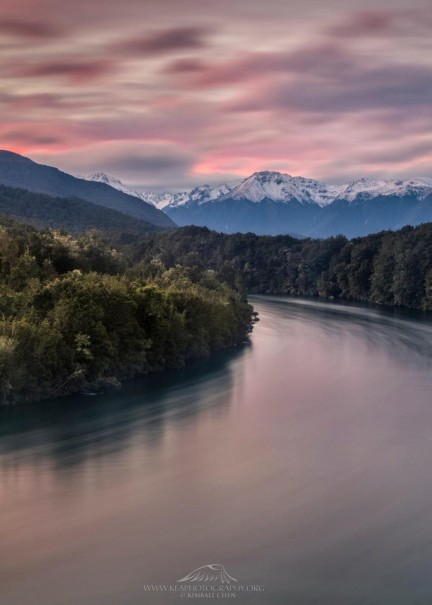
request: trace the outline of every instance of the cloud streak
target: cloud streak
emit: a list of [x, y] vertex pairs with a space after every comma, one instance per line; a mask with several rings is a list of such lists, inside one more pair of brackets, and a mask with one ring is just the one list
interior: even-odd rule
[[113, 61], [100, 59], [98, 60], [76, 60], [48, 61], [34, 64], [30, 64], [23, 67], [12, 68], [9, 72], [9, 75], [18, 78], [64, 78], [75, 84], [84, 84], [88, 82], [96, 80], [114, 71], [117, 64]]
[[201, 182], [232, 178], [260, 169], [274, 169], [336, 181], [362, 176], [413, 176], [430, 172], [428, 147], [432, 136], [432, 44], [429, 32], [432, 24], [432, 12], [422, 0], [413, 0], [408, 10], [403, 0], [383, 0], [378, 11], [373, 0], [346, 0], [342, 11], [338, 0], [298, 3], [285, 0], [240, 0], [201, 5], [194, 0], [123, 0], [121, 13], [111, 0], [95, 0], [91, 3], [58, 1], [63, 10], [53, 13], [51, 0], [6, 0], [0, 27], [1, 64], [0, 69], [0, 140], [11, 149], [75, 172], [109, 171], [137, 186], [175, 189]]
[[58, 38], [64, 34], [64, 29], [59, 25], [51, 23], [28, 19], [12, 18], [6, 18], [4, 19], [0, 19], [0, 36], [4, 36], [27, 40], [48, 40]]
[[191, 27], [177, 27], [157, 32], [151, 35], [134, 36], [115, 44], [114, 49], [124, 55], [138, 56], [142, 55], [147, 56], [161, 55], [184, 51], [193, 51], [201, 49], [207, 46], [207, 35], [210, 31], [209, 28]]

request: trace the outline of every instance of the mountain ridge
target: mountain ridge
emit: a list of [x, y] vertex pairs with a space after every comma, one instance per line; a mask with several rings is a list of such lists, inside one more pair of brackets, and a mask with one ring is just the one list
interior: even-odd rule
[[105, 183], [93, 182], [78, 178], [54, 167], [36, 163], [31, 159], [16, 153], [5, 150], [0, 150], [0, 184], [8, 187], [25, 189], [32, 192], [45, 194], [57, 198], [76, 198], [117, 211], [129, 216], [151, 223], [159, 227], [173, 228], [175, 225], [171, 219], [151, 204], [142, 200], [138, 201], [136, 197], [118, 190]]
[[162, 228], [113, 209], [103, 207], [78, 198], [54, 197], [41, 193], [0, 185], [0, 213], [14, 220], [32, 225], [38, 228], [62, 229], [72, 234], [77, 235], [93, 230], [97, 230], [109, 234], [117, 232], [136, 234], [147, 232], [153, 232], [162, 230]]
[[256, 172], [246, 178], [217, 185], [200, 185], [188, 191], [173, 193], [139, 192], [133, 190], [116, 178], [100, 173], [82, 178], [78, 178], [54, 168], [37, 164], [30, 159], [11, 152], [0, 152], [0, 184], [27, 189], [56, 197], [79, 198], [123, 213], [163, 228], [188, 225], [204, 226], [226, 233], [251, 231], [263, 235], [294, 233], [309, 237], [326, 237], [342, 233], [348, 237], [356, 237], [383, 230], [400, 228], [407, 224], [416, 225], [432, 220], [432, 178], [425, 177], [402, 180], [389, 180], [365, 178], [357, 179], [346, 185], [328, 185], [319, 181], [273, 171]]
[[408, 224], [416, 225], [432, 220], [432, 179], [427, 177], [402, 180], [384, 180], [361, 178], [344, 185], [328, 185], [315, 180], [292, 176], [274, 171], [255, 172], [247, 178], [216, 186], [206, 185], [196, 187], [188, 192], [158, 194], [141, 192], [142, 196], [157, 205], [180, 226], [193, 225], [201, 226], [227, 233], [251, 231], [260, 235], [297, 234], [314, 237], [326, 237], [342, 233], [349, 237], [361, 236], [382, 230], [397, 229]]
[[367, 177], [356, 179], [346, 184], [336, 185], [327, 184], [321, 181], [300, 176], [292, 176], [288, 174], [275, 171], [258, 171], [245, 178], [213, 186], [208, 184], [195, 187], [188, 191], [158, 193], [151, 191], [134, 191], [117, 178], [103, 173], [98, 173], [81, 178], [97, 182], [103, 182], [144, 200], [150, 200], [157, 208], [159, 200], [164, 200], [164, 207], [171, 205], [176, 207], [195, 201], [202, 203], [209, 201], [228, 199], [238, 200], [243, 199], [258, 203], [266, 199], [273, 201], [286, 202], [294, 200], [305, 203], [315, 203], [321, 206], [328, 205], [337, 200], [344, 199], [348, 201], [354, 201], [357, 197], [400, 196], [417, 193], [419, 198], [423, 198], [432, 193], [432, 177], [420, 177], [409, 179], [371, 179]]

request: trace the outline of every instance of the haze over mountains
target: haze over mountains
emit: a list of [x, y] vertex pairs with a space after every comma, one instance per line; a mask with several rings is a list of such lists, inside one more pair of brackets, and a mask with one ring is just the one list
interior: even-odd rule
[[418, 178], [407, 180], [378, 180], [363, 178], [344, 185], [330, 185], [311, 179], [269, 171], [257, 172], [246, 178], [215, 186], [207, 185], [197, 187], [188, 192], [170, 193], [134, 192], [117, 179], [103, 174], [93, 175], [87, 178], [107, 183], [153, 204], [161, 209], [179, 225], [195, 224], [228, 233], [250, 231], [260, 234], [296, 233], [308, 236], [325, 237], [342, 233], [349, 237], [364, 235], [386, 229], [396, 229], [408, 224], [414, 225], [432, 221], [432, 178]]

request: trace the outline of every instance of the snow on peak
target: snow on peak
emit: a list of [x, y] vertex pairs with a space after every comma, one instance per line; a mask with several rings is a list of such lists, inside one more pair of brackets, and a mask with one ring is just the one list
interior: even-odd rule
[[90, 175], [78, 177], [85, 180], [99, 182], [106, 184], [122, 192], [140, 199], [155, 206], [156, 207], [161, 210], [167, 206], [176, 206], [188, 200], [188, 192], [171, 193], [169, 192], [160, 193], [149, 191], [139, 192], [130, 188], [117, 178], [106, 174], [102, 172], [100, 172]]
[[125, 186], [120, 180], [115, 177], [107, 175], [107, 174], [102, 172], [98, 172], [91, 175], [81, 177], [84, 179], [90, 181], [101, 182], [109, 185], [114, 184], [118, 185], [119, 186]]
[[415, 178], [408, 180], [383, 180], [368, 178], [362, 178], [345, 185], [329, 185], [313, 179], [298, 177], [274, 171], [258, 171], [246, 178], [218, 185], [204, 185], [198, 186], [189, 191], [159, 193], [150, 191], [141, 192], [135, 191], [116, 178], [101, 172], [87, 176], [78, 177], [91, 181], [102, 182], [118, 190], [152, 204], [159, 209], [172, 208], [193, 204], [199, 205], [220, 200], [246, 200], [258, 203], [266, 199], [278, 202], [287, 203], [294, 201], [304, 204], [314, 204], [325, 206], [338, 199], [351, 202], [357, 199], [370, 199], [380, 196], [412, 196], [422, 200], [432, 193], [432, 178]]
[[271, 171], [254, 172], [251, 176], [245, 179], [235, 188], [230, 193], [229, 197], [233, 199], [245, 199], [257, 203], [267, 199], [274, 201], [284, 202], [297, 201], [301, 203], [313, 203], [322, 206], [329, 204], [340, 192], [342, 188], [339, 186], [329, 186], [315, 180], [302, 177], [294, 177], [287, 174]]
[[106, 174], [102, 172], [98, 172], [90, 175], [84, 175], [78, 177], [84, 180], [103, 183], [112, 187], [126, 194], [131, 196], [136, 197], [144, 201], [148, 201], [146, 195], [142, 193], [135, 191], [130, 188], [117, 178]]
[[254, 172], [251, 176], [246, 178], [253, 178], [263, 183], [280, 180], [283, 177], [291, 179], [294, 177], [286, 173], [282, 173], [275, 171], [271, 171], [267, 170], [265, 171], [258, 171]]
[[242, 181], [241, 180], [214, 186], [208, 184], [196, 187], [189, 191], [174, 193], [164, 192], [166, 193], [146, 193], [146, 199], [160, 209], [162, 209], [168, 206], [172, 208], [193, 203], [201, 204], [218, 199], [229, 193], [229, 192]]
[[188, 201], [189, 197], [189, 193], [185, 191], [181, 192], [171, 193], [173, 192], [165, 192], [161, 193], [149, 191], [142, 194], [148, 202], [152, 204], [159, 209], [162, 210], [167, 206], [174, 207], [181, 205]]
[[423, 199], [432, 193], [432, 178], [422, 177], [424, 178], [416, 178], [408, 180], [379, 180], [366, 178], [362, 178], [352, 182], [339, 194], [338, 198], [350, 201], [357, 199], [374, 198], [380, 196], [395, 196], [399, 197], [410, 196], [414, 196], [419, 199]]
[[208, 185], [204, 185], [196, 187], [191, 191], [189, 197], [191, 201], [195, 201], [201, 204], [206, 202], [215, 200], [223, 196], [227, 195], [234, 189], [239, 186], [242, 180], [236, 180], [223, 184], [214, 186]]

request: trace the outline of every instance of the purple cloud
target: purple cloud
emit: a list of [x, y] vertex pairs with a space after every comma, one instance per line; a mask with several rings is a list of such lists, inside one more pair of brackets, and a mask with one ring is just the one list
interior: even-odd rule
[[351, 15], [339, 24], [329, 28], [329, 33], [334, 36], [351, 38], [356, 37], [381, 36], [393, 31], [398, 21], [398, 15], [390, 11], [362, 11]]
[[157, 32], [151, 35], [147, 35], [132, 37], [116, 44], [115, 48], [123, 54], [130, 55], [146, 55], [150, 56], [176, 52], [177, 51], [184, 51], [202, 49], [207, 46], [207, 42], [206, 38], [209, 32], [209, 28], [205, 27], [194, 27], [177, 27]]

